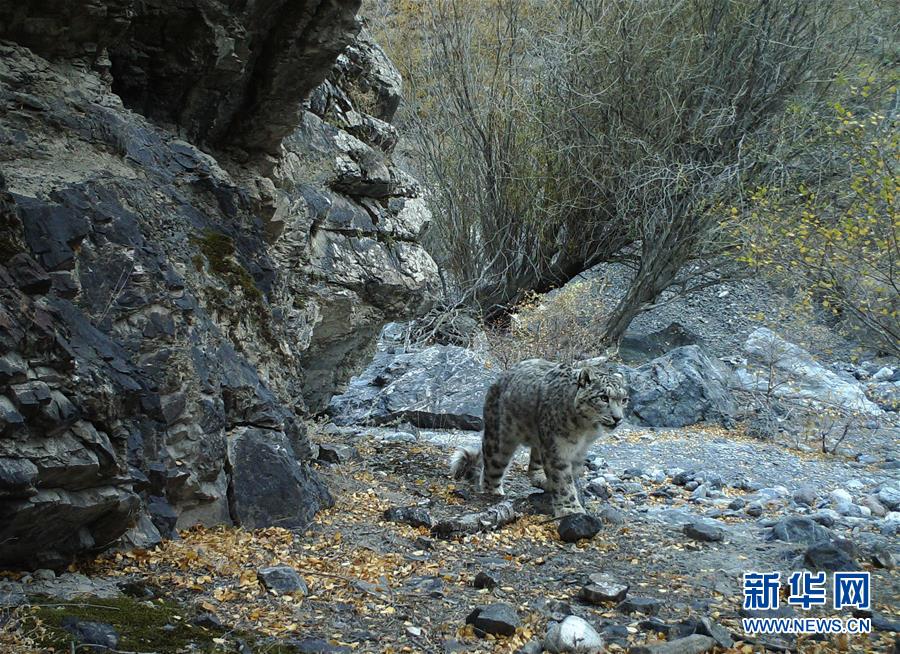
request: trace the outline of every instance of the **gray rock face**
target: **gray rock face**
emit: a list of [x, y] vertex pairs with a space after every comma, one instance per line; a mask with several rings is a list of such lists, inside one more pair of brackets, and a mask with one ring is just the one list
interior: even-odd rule
[[[397, 72], [365, 33], [355, 41], [357, 0], [237, 5], [116, 0], [108, 3], [42, 3], [0, 7], [0, 143], [0, 522], [0, 566], [60, 567], [78, 554], [103, 549], [136, 524], [127, 542], [151, 543], [163, 532], [197, 523], [263, 523], [266, 515], [304, 525], [324, 499], [307, 461], [312, 451], [301, 417], [320, 408], [368, 355], [383, 324], [392, 319], [408, 319], [427, 309], [429, 290], [437, 284], [437, 267], [417, 241], [430, 218], [417, 183], [391, 163], [389, 121], [400, 92]], [[254, 462], [272, 472], [271, 499], [253, 495]], [[149, 497], [160, 498], [152, 515], [145, 508]], [[241, 444], [249, 439], [260, 446], [255, 454]]]
[[43, 56], [84, 56], [108, 76], [111, 69], [115, 92], [134, 110], [162, 121], [181, 125], [192, 140], [215, 145], [228, 141], [250, 150], [260, 149], [276, 154], [280, 141], [296, 127], [300, 102], [326, 78], [333, 62], [360, 30], [356, 15], [360, 0], [340, 0], [329, 3], [279, 1], [263, 4], [224, 5], [208, 0], [184, 4], [159, 0], [140, 4], [131, 0], [116, 0], [97, 5], [89, 0], [68, 3], [42, 3], [0, 8], [1, 37], [21, 43]]
[[767, 328], [760, 327], [749, 335], [743, 347], [751, 365], [737, 371], [739, 383], [747, 390], [767, 391], [770, 370], [775, 373], [772, 391], [776, 397], [796, 397], [816, 402], [838, 405], [846, 409], [881, 415], [882, 410], [866, 397], [865, 390], [859, 383], [845, 379], [820, 364], [806, 351], [800, 347], [784, 340]]
[[626, 373], [630, 388], [630, 408], [637, 422], [654, 427], [681, 427], [705, 421], [726, 421], [734, 412], [734, 403], [728, 388], [726, 374], [695, 344], [674, 349], [665, 355]]
[[257, 428], [241, 428], [236, 429], [228, 444], [228, 460], [231, 471], [230, 483], [231, 515], [236, 524], [251, 529], [269, 526], [278, 526], [290, 529], [304, 529], [319, 509], [333, 505], [333, 501], [328, 490], [304, 461], [298, 461], [285, 435]]
[[333, 397], [329, 405], [329, 412], [336, 424], [382, 424], [401, 421], [407, 421], [422, 428], [452, 428], [478, 430], [483, 427], [482, 412], [485, 393], [496, 374], [472, 351], [457, 346], [435, 345], [418, 351], [401, 353], [379, 352], [366, 370], [352, 380], [344, 393]]

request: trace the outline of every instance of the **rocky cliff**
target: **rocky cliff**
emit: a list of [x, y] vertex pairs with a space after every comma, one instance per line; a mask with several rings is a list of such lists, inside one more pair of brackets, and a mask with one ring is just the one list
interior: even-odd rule
[[396, 136], [390, 122], [399, 100], [400, 76], [360, 26], [355, 0], [261, 2], [136, 0], [20, 3], [0, 0], [0, 553], [0, 566], [60, 566], [77, 554], [106, 547], [124, 535], [132, 544], [147, 545], [176, 528], [196, 523], [303, 526], [331, 498], [307, 463], [312, 451], [302, 417], [324, 406], [334, 389], [361, 364], [385, 320], [414, 315], [424, 307], [437, 276], [435, 264], [417, 242], [429, 219], [418, 184], [390, 162]]

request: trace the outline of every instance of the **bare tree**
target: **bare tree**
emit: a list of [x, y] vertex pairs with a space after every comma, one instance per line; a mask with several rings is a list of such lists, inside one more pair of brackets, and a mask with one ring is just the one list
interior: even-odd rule
[[563, 0], [544, 2], [438, 0], [428, 4], [422, 30], [424, 47], [410, 73], [417, 152], [434, 193], [435, 227], [431, 234], [433, 251], [450, 275], [450, 287], [461, 301], [477, 304], [488, 317], [515, 304], [526, 291], [551, 289], [597, 263], [622, 260], [635, 271], [629, 288], [604, 325], [603, 339], [617, 342], [633, 318], [674, 284], [687, 291], [710, 282], [706, 265], [686, 267], [687, 262], [709, 260], [732, 247], [734, 232], [722, 226], [734, 217], [726, 208], [739, 201], [742, 187], [778, 164], [770, 150], [780, 117], [790, 102], [817, 103], [856, 47], [853, 8], [843, 3], [796, 0]]

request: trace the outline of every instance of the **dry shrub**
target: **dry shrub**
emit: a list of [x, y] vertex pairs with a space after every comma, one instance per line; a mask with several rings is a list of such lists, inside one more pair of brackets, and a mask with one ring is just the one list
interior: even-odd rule
[[507, 368], [524, 359], [539, 358], [567, 363], [601, 355], [606, 350], [598, 337], [609, 311], [604, 302], [604, 285], [596, 280], [582, 280], [570, 283], [549, 295], [528, 294], [516, 307], [507, 327], [495, 327], [488, 330], [488, 340], [492, 356], [502, 368]]

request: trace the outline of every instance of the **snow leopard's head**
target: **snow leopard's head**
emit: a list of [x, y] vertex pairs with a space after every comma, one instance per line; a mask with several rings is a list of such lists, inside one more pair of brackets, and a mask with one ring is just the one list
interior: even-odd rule
[[607, 429], [612, 431], [624, 418], [624, 412], [628, 399], [628, 393], [624, 375], [609, 368], [584, 367], [577, 371], [578, 377], [578, 384], [575, 400], [576, 411], [581, 415]]

